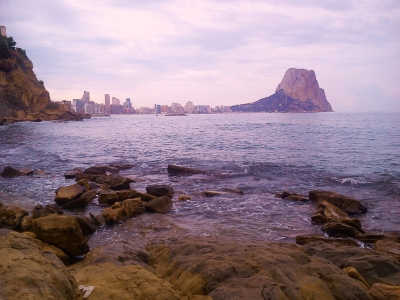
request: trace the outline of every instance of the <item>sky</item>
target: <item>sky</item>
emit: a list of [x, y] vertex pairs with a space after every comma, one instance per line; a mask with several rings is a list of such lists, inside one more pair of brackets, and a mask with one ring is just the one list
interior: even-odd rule
[[105, 93], [123, 100], [130, 97], [133, 107], [152, 107], [156, 104], [185, 103], [190, 100], [196, 105], [232, 105], [252, 102], [273, 94], [288, 68], [302, 68], [315, 71], [318, 80], [334, 110], [339, 112], [366, 111], [400, 111], [400, 0], [274, 0], [268, 1], [246, 0], [173, 1], [165, 0], [130, 1], [126, 0], [0, 0], [0, 25], [6, 26], [8, 36], [12, 36], [19, 47], [25, 49], [34, 66], [34, 70], [39, 80], [43, 80], [53, 101], [70, 100], [82, 97], [84, 91], [90, 91], [92, 101], [103, 103]]

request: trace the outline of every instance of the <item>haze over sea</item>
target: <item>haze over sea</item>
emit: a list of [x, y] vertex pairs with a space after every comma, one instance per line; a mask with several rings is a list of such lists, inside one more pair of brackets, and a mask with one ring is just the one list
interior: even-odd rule
[[[134, 168], [119, 173], [136, 179], [131, 187], [143, 192], [148, 184], [169, 184], [174, 187], [176, 195], [189, 194], [193, 199], [185, 202], [174, 201], [173, 211], [165, 215], [144, 214], [116, 226], [99, 229], [90, 240], [92, 246], [100, 244], [105, 240], [128, 237], [150, 239], [163, 237], [168, 238], [187, 235], [200, 236], [225, 236], [239, 239], [292, 241], [297, 234], [320, 233], [320, 226], [311, 224], [310, 217], [315, 210], [311, 203], [301, 203], [275, 198], [275, 194], [287, 190], [307, 195], [309, 190], [320, 189], [338, 192], [356, 198], [368, 207], [368, 213], [359, 217], [366, 231], [381, 232], [396, 230], [400, 227], [400, 113], [326, 113], [282, 114], [255, 113], [251, 114], [232, 114], [190, 115], [186, 117], [170, 117], [150, 115], [116, 116], [89, 119], [82, 122], [56, 123], [49, 122], [35, 123], [21, 123], [0, 127], [0, 170], [7, 165], [20, 168], [25, 167], [44, 170], [48, 175], [41, 177], [0, 178], [0, 197], [5, 204], [18, 203], [30, 209], [37, 203], [53, 203], [56, 188], [74, 183], [74, 179], [64, 179], [63, 173], [76, 167], [85, 168], [91, 165], [116, 162], [133, 163]], [[168, 174], [166, 168], [169, 163], [205, 170], [209, 173], [186, 176], [173, 176]], [[200, 196], [203, 190], [222, 190], [226, 188], [236, 188], [244, 190], [245, 196], [231, 193], [211, 198]], [[95, 203], [79, 213], [98, 212], [103, 208]]]

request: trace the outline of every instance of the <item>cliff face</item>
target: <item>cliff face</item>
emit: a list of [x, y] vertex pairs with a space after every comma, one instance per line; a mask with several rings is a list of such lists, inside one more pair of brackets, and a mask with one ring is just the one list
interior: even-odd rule
[[19, 114], [16, 112], [30, 113], [34, 113], [46, 107], [50, 102], [50, 97], [42, 82], [38, 80], [33, 70], [33, 65], [30, 59], [28, 58], [23, 50], [19, 49], [17, 50], [10, 50], [9, 57], [7, 58], [0, 59], [0, 117], [5, 117]]
[[274, 94], [268, 97], [259, 100], [255, 102], [233, 106], [231, 108], [232, 111], [243, 112], [256, 112], [260, 111], [275, 112], [331, 112], [332, 108], [329, 102], [327, 101], [324, 90], [320, 88], [316, 79], [315, 73], [313, 70], [297, 69], [292, 68], [287, 70], [282, 81], [278, 86]]

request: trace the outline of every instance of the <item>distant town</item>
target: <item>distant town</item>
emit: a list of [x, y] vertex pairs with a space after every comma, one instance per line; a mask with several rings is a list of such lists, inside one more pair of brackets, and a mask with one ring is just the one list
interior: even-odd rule
[[183, 106], [178, 103], [172, 103], [169, 107], [169, 105], [154, 104], [154, 107], [147, 107], [133, 108], [130, 98], [126, 98], [125, 103], [115, 97], [111, 98], [109, 94], [105, 94], [105, 102], [100, 104], [90, 100], [90, 93], [85, 90], [81, 99], [73, 99], [72, 102], [64, 100], [63, 102], [69, 105], [71, 109], [77, 113], [82, 113], [94, 115], [126, 114], [200, 114], [223, 113], [230, 112], [230, 107], [221, 105], [213, 108], [208, 105], [194, 105], [193, 102], [189, 101]]

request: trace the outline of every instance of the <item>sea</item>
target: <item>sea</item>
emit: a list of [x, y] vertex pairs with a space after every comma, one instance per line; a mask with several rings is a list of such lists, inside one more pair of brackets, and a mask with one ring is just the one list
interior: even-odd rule
[[[112, 226], [101, 227], [91, 236], [89, 244], [92, 248], [112, 240], [133, 239], [148, 242], [159, 242], [192, 236], [222, 237], [253, 241], [294, 241], [297, 235], [322, 234], [320, 226], [312, 223], [310, 217], [317, 208], [311, 203], [277, 199], [276, 194], [286, 190], [308, 196], [308, 191], [317, 189], [332, 191], [356, 198], [368, 208], [367, 214], [357, 216], [366, 232], [381, 233], [400, 230], [400, 113], [335, 113], [274, 113], [212, 114], [180, 116], [148, 115], [113, 115], [109, 117], [96, 117], [80, 122], [46, 122], [36, 123], [26, 122], [0, 127], [0, 171], [6, 166], [44, 170], [45, 174], [12, 178], [0, 178], [0, 201], [6, 204], [18, 204], [30, 210], [35, 204], [53, 204], [56, 188], [73, 184], [75, 179], [65, 179], [63, 173], [76, 167], [83, 169], [93, 165], [122, 162], [132, 164], [133, 168], [119, 173], [135, 180], [130, 187], [143, 192], [149, 184], [168, 184], [174, 188], [173, 210], [164, 215], [147, 213]], [[172, 175], [167, 172], [167, 164], [172, 164], [204, 170], [206, 174]], [[87, 208], [65, 213], [83, 215], [100, 213], [103, 208], [95, 199]], [[230, 192], [214, 197], [203, 197], [203, 191], [225, 191], [229, 189], [241, 189], [245, 195]], [[192, 200], [178, 201], [178, 195], [188, 194]]]

